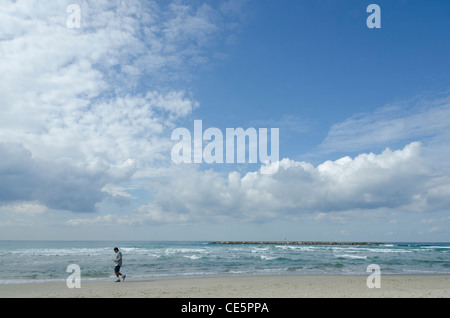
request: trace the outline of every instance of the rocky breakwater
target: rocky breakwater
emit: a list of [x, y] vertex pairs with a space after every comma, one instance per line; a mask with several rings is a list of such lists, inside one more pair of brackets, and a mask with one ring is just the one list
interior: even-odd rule
[[306, 241], [214, 241], [207, 244], [229, 244], [240, 245], [244, 244], [263, 245], [383, 245], [386, 243], [374, 242], [342, 242], [326, 241], [322, 242], [318, 241], [314, 241], [310, 242]]

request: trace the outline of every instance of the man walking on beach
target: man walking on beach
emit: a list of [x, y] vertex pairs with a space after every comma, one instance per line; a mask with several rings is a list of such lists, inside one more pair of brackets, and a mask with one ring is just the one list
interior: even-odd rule
[[126, 275], [122, 275], [120, 271], [120, 269], [122, 265], [122, 254], [116, 246], [114, 249], [115, 254], [116, 252], [116, 257], [114, 261], [116, 264], [115, 268], [114, 269], [117, 279], [116, 282], [120, 282], [120, 280], [119, 276], [122, 276], [122, 281], [124, 281], [126, 277]]

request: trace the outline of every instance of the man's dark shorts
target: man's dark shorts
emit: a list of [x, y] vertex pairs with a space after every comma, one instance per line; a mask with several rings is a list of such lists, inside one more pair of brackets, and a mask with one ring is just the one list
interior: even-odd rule
[[114, 267], [114, 272], [119, 272], [121, 267], [121, 266], [118, 265]]

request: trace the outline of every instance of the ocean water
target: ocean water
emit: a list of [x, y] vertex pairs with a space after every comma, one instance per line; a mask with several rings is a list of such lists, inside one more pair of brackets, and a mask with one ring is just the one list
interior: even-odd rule
[[131, 280], [154, 279], [181, 277], [204, 277], [208, 276], [286, 274], [300, 275], [307, 274], [345, 274], [368, 275], [367, 268], [371, 263], [380, 266], [381, 274], [450, 274], [450, 243], [390, 243], [379, 245], [262, 245], [255, 244], [245, 245], [212, 245], [207, 242], [158, 242], [128, 241], [118, 242], [96, 241], [0, 241], [0, 264], [2, 271], [0, 278], [0, 284], [9, 284], [51, 282], [64, 282], [70, 274], [66, 271], [69, 264], [79, 264], [81, 271], [81, 281], [106, 281], [115, 279], [113, 271], [115, 254], [113, 248], [117, 245], [122, 252], [124, 263], [121, 271]]

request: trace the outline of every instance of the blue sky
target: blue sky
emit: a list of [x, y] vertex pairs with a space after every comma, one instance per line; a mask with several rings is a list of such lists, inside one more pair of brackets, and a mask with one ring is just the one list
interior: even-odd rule
[[[450, 22], [448, 1], [237, 1], [103, 1], [28, 1], [4, 1], [0, 6], [0, 71], [4, 78], [0, 87], [0, 239], [131, 239], [154, 240], [314, 240], [359, 241], [450, 241], [450, 183], [447, 145], [450, 140]], [[180, 126], [192, 131], [195, 119], [202, 120], [204, 127], [231, 128], [279, 128], [279, 171], [269, 176], [260, 173], [261, 164], [174, 164], [171, 159], [171, 131]], [[369, 29], [366, 24], [368, 5], [374, 3], [381, 8], [381, 29]], [[80, 6], [80, 28], [69, 28], [67, 7], [74, 3]]]
[[295, 147], [282, 147], [289, 157], [308, 152], [323, 140], [332, 125], [359, 113], [369, 112], [399, 99], [407, 99], [430, 92], [440, 92], [448, 89], [448, 41], [444, 35], [448, 24], [444, 2], [435, 2], [419, 5], [420, 1], [414, 2], [379, 2], [382, 7], [382, 28], [378, 30], [367, 29], [365, 21], [368, 15], [365, 10], [370, 1], [349, 1], [345, 3], [321, 1], [261, 1], [256, 7], [250, 23], [240, 34], [238, 45], [231, 49], [230, 62], [222, 65], [206, 78], [201, 95], [209, 105], [218, 105], [199, 109], [198, 113], [207, 116], [217, 116], [216, 121], [220, 123], [222, 118], [246, 120], [281, 120], [283, 116], [297, 119], [303, 129], [314, 129], [317, 134], [297, 134], [289, 143], [308, 135]]

